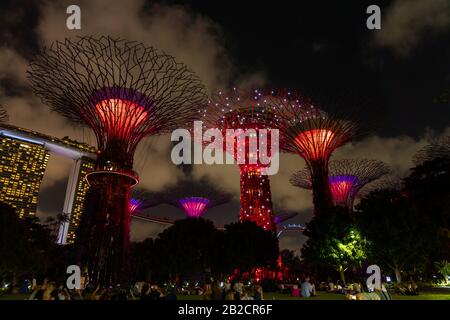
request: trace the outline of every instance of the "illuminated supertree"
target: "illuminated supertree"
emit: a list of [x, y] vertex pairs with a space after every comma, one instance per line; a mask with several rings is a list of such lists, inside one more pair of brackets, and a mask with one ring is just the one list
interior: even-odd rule
[[126, 274], [126, 255], [129, 239], [130, 208], [129, 204], [131, 187], [139, 182], [137, 173], [133, 171], [133, 158], [137, 145], [145, 136], [168, 133], [177, 128], [190, 125], [196, 116], [196, 108], [206, 101], [204, 87], [199, 79], [183, 64], [178, 63], [174, 58], [159, 51], [152, 47], [147, 47], [142, 44], [109, 37], [85, 37], [74, 40], [67, 39], [62, 42], [54, 42], [51, 47], [40, 52], [30, 64], [28, 75], [35, 93], [54, 110], [73, 123], [90, 127], [96, 135], [98, 152], [95, 170], [86, 176], [90, 185], [84, 222], [79, 229], [83, 264], [87, 264], [91, 281], [96, 284], [111, 285], [121, 282]]
[[3, 123], [4, 123], [8, 122], [9, 118], [8, 115], [6, 111], [2, 105], [0, 105], [0, 124]]
[[311, 182], [313, 193], [313, 200], [316, 213], [327, 210], [332, 204], [332, 196], [328, 180], [328, 163], [331, 156], [335, 150], [361, 134], [362, 132], [359, 125], [355, 122], [342, 118], [336, 113], [326, 112], [314, 106], [311, 101], [305, 98], [295, 97], [288, 92], [283, 100], [279, 100], [279, 106], [276, 108], [279, 119], [278, 123], [280, 132], [280, 149], [286, 152], [300, 155], [305, 161], [311, 177]]
[[[329, 185], [334, 205], [347, 207], [352, 210], [354, 200], [360, 190], [367, 184], [389, 173], [389, 167], [380, 161], [364, 159], [357, 160], [351, 159], [329, 161]], [[308, 189], [312, 189], [312, 183], [309, 169], [306, 168], [293, 174], [290, 180], [291, 184], [298, 187]]]
[[[242, 93], [234, 89], [227, 93], [221, 92], [211, 97], [203, 116], [207, 128], [217, 128], [225, 139], [221, 146], [225, 152], [233, 156], [239, 166], [240, 172], [240, 221], [250, 220], [266, 230], [277, 230], [273, 218], [272, 203], [269, 178], [267, 172], [274, 150], [270, 147], [272, 143], [272, 129], [276, 127], [274, 123], [278, 120], [272, 109], [275, 107], [275, 99], [256, 90], [246, 93]], [[275, 149], [278, 153], [278, 144]]]
[[185, 211], [187, 217], [190, 218], [200, 218], [205, 212], [208, 207], [210, 200], [202, 197], [189, 197], [185, 198], [179, 199], [179, 204], [181, 208]]
[[415, 165], [419, 165], [427, 161], [439, 158], [450, 158], [450, 136], [446, 136], [432, 141], [427, 145], [418, 151], [414, 156], [414, 161]]
[[129, 205], [131, 215], [138, 215], [144, 210], [157, 205], [161, 203], [161, 201], [158, 194], [145, 191], [141, 189], [134, 189], [131, 194]]
[[169, 188], [162, 192], [161, 198], [163, 202], [176, 206], [183, 210], [187, 218], [199, 218], [203, 216], [208, 209], [225, 203], [231, 200], [231, 195], [211, 185], [204, 179], [199, 180], [185, 179], [178, 182], [176, 186]]

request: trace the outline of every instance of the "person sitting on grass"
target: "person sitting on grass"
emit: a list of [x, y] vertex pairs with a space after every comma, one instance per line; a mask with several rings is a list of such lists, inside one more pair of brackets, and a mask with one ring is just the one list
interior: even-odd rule
[[410, 276], [408, 280], [408, 281], [405, 293], [407, 295], [418, 295], [417, 285], [415, 283], [412, 276]]
[[308, 277], [307, 276], [305, 280], [301, 285], [301, 296], [307, 298], [314, 296], [316, 295], [314, 284], [313, 286], [310, 282], [310, 278]]

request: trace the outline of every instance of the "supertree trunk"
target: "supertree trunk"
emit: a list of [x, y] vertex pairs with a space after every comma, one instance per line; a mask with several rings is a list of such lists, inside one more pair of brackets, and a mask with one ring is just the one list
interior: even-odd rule
[[78, 239], [81, 252], [81, 259], [83, 266], [88, 268], [90, 281], [95, 285], [106, 286], [114, 286], [118, 284], [123, 284], [126, 280], [128, 270], [127, 257], [129, 242], [130, 218], [130, 210], [129, 205], [131, 189], [133, 180], [128, 177], [112, 173], [98, 173], [89, 176], [89, 182], [91, 186], [87, 200], [87, 211], [81, 228], [82, 234]]
[[240, 221], [250, 220], [254, 222], [259, 226], [266, 230], [276, 231], [276, 226], [273, 219], [271, 193], [270, 188], [270, 181], [267, 175], [261, 174], [260, 170], [256, 168], [249, 169], [247, 166], [241, 164], [240, 169]]
[[320, 161], [313, 161], [310, 165], [313, 196], [314, 212], [315, 215], [325, 212], [332, 206], [332, 197], [329, 184], [328, 175], [328, 165]]

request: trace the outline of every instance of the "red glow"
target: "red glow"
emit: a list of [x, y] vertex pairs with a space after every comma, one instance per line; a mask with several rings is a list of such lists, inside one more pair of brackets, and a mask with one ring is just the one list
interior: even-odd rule
[[340, 181], [338, 182], [330, 183], [330, 188], [333, 198], [333, 200], [337, 203], [341, 204], [345, 204], [347, 201], [352, 190], [353, 184], [351, 181]]
[[299, 149], [301, 150], [305, 157], [311, 160], [316, 160], [320, 159], [327, 158], [331, 151], [334, 151], [330, 147], [333, 141], [335, 134], [331, 130], [321, 129], [315, 129], [302, 132], [294, 139], [294, 142]]
[[145, 108], [131, 101], [120, 99], [105, 99], [96, 104], [95, 108], [106, 130], [111, 137], [122, 140], [126, 139], [131, 133], [139, 129], [139, 128], [146, 119], [148, 115]]
[[252, 221], [265, 230], [269, 230], [276, 231], [276, 226], [274, 222], [272, 211], [272, 205], [270, 188], [270, 184], [268, 176], [261, 173], [261, 169], [254, 166], [244, 165], [240, 165], [240, 205], [241, 203], [240, 212], [240, 221]]
[[330, 176], [329, 181], [330, 189], [334, 202], [339, 205], [346, 205], [351, 199], [354, 192], [355, 185], [359, 184], [358, 183], [358, 177], [351, 175], [339, 175], [335, 176]]

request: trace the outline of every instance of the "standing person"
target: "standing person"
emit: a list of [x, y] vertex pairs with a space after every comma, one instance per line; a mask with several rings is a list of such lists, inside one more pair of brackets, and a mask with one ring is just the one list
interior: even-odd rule
[[243, 293], [243, 290], [244, 286], [240, 279], [234, 284], [235, 297], [235, 300], [240, 300], [241, 297]]
[[49, 282], [51, 283], [48, 283], [45, 290], [43, 294], [43, 300], [55, 300], [53, 294], [56, 288], [55, 283], [53, 282]]
[[150, 286], [146, 283], [144, 283], [141, 288], [140, 296], [140, 300], [151, 300], [150, 295]]
[[256, 284], [254, 295], [254, 300], [264, 300], [263, 295], [263, 290], [261, 286], [257, 285]]
[[220, 285], [217, 280], [215, 280], [212, 285], [211, 290], [211, 300], [222, 300], [222, 291]]

